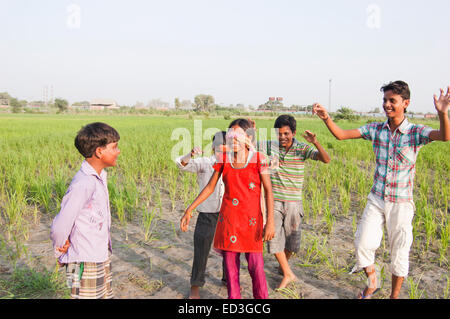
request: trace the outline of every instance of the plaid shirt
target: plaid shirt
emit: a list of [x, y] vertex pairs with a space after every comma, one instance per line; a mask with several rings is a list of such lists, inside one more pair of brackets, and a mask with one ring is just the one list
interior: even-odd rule
[[428, 136], [433, 129], [427, 126], [409, 123], [406, 117], [401, 125], [391, 134], [388, 122], [380, 123], [371, 123], [358, 128], [363, 138], [372, 141], [374, 151], [376, 160], [376, 165], [374, 177], [374, 183], [371, 192], [386, 201], [395, 202], [407, 202], [413, 200], [413, 186], [415, 171], [415, 165], [419, 149], [424, 145], [432, 141]]

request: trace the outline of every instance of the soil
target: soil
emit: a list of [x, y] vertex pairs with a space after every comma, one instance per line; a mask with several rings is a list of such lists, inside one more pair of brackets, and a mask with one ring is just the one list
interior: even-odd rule
[[[193, 255], [193, 236], [197, 215], [195, 214], [186, 233], [180, 232], [179, 221], [183, 211], [182, 203], [178, 204], [175, 211], [171, 211], [170, 201], [166, 199], [163, 203], [163, 214], [158, 220], [152, 237], [148, 242], [143, 241], [143, 231], [138, 220], [130, 222], [125, 226], [120, 226], [114, 218], [111, 230], [113, 251], [112, 260], [114, 298], [130, 298], [134, 299], [147, 298], [180, 299], [188, 297], [190, 286], [190, 277]], [[265, 268], [269, 291], [269, 298], [274, 299], [296, 298], [315, 299], [353, 299], [365, 285], [365, 276], [361, 273], [349, 275], [354, 263], [352, 220], [353, 212], [347, 217], [337, 217], [333, 232], [329, 236], [320, 221], [303, 221], [302, 230], [302, 242], [300, 254], [291, 257], [290, 264], [299, 281], [289, 285], [287, 290], [275, 291], [282, 278], [278, 271], [278, 264], [274, 256], [264, 252]], [[410, 274], [416, 283], [420, 279], [419, 288], [423, 293], [422, 298], [442, 298], [447, 288], [448, 269], [439, 267], [430, 261], [430, 256], [424, 256], [411, 251]], [[38, 222], [33, 225], [26, 245], [29, 251], [28, 266], [33, 269], [44, 268], [52, 272], [56, 262], [49, 236], [52, 217], [42, 214]], [[206, 272], [206, 283], [200, 293], [203, 299], [227, 299], [227, 289], [222, 283], [222, 257], [211, 249]], [[333, 258], [341, 265], [335, 273], [324, 263], [306, 264], [306, 250], [311, 244], [311, 238], [318, 235], [322, 238], [327, 238], [327, 249], [331, 250]], [[385, 268], [385, 273], [382, 290], [375, 298], [389, 298], [390, 290], [389, 256], [388, 247], [381, 247], [377, 253], [378, 268]], [[245, 259], [242, 255], [240, 277], [242, 298], [253, 298], [251, 280]], [[0, 276], [4, 277], [11, 273], [11, 266], [1, 260], [0, 265]], [[405, 281], [400, 297], [409, 298], [409, 284]], [[63, 268], [58, 270], [63, 274]]]

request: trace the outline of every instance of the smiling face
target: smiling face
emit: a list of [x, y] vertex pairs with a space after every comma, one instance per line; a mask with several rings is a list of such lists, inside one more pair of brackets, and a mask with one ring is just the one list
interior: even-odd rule
[[293, 141], [293, 139], [295, 136], [295, 130], [293, 133], [289, 126], [285, 125], [287, 126], [282, 126], [281, 128], [277, 129], [278, 131], [278, 138], [280, 146], [285, 147], [283, 148], [288, 148], [292, 145]]
[[403, 118], [406, 109], [409, 105], [410, 101], [409, 99], [404, 99], [398, 94], [394, 93], [390, 90], [384, 92], [383, 103], [383, 108], [388, 119], [399, 118]]

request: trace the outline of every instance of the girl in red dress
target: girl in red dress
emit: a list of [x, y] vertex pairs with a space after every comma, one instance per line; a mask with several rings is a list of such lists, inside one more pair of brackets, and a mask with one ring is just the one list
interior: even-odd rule
[[[254, 299], [264, 299], [268, 297], [268, 290], [264, 271], [263, 250], [263, 241], [271, 240], [274, 236], [273, 203], [272, 190], [267, 162], [263, 154], [255, 151], [251, 142], [254, 137], [254, 131], [250, 122], [245, 119], [237, 119], [230, 124], [227, 136], [227, 142], [230, 148], [230, 152], [224, 153], [222, 158], [213, 166], [215, 170], [209, 182], [195, 200], [187, 209], [181, 221], [180, 227], [183, 231], [187, 231], [186, 216], [190, 216], [192, 211], [212, 193], [220, 176], [225, 184], [225, 189], [214, 240], [214, 248], [222, 253], [224, 260], [227, 282], [228, 298], [233, 299], [241, 298], [239, 281], [240, 253], [244, 253], [248, 262], [248, 269], [252, 279]], [[262, 185], [264, 186], [267, 211], [267, 222], [263, 230], [263, 220], [260, 197]]]

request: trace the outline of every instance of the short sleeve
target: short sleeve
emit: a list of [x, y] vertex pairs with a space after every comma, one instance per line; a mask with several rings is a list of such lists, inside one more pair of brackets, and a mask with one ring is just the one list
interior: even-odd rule
[[433, 141], [430, 137], [430, 134], [434, 129], [425, 125], [417, 124], [414, 129], [415, 135], [414, 133], [416, 145], [421, 146], [425, 145]]
[[368, 140], [372, 140], [372, 136], [371, 132], [373, 128], [373, 124], [372, 123], [359, 127], [358, 129], [363, 139]]
[[308, 159], [316, 160], [318, 159], [318, 155], [319, 153], [317, 149], [307, 144], [305, 144], [304, 152], [304, 156], [305, 160]]

